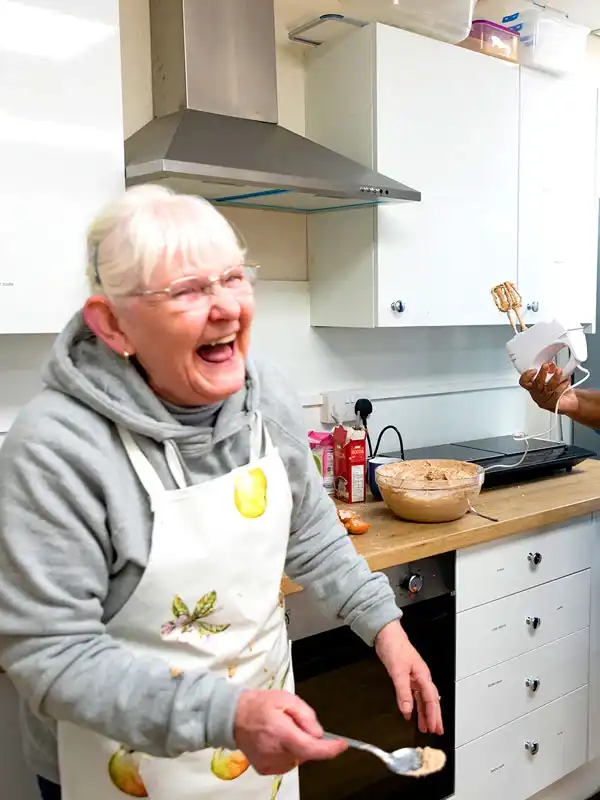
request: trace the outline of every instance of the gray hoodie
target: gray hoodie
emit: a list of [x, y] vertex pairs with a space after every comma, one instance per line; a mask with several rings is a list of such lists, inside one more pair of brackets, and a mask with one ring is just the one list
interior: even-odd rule
[[104, 627], [135, 591], [148, 560], [152, 527], [149, 504], [118, 438], [114, 422], [129, 428], [168, 488], [175, 488], [164, 458], [164, 441], [175, 443], [192, 484], [225, 474], [249, 460], [249, 418], [259, 408], [287, 469], [293, 497], [293, 510], [285, 573], [304, 587], [331, 618], [341, 618], [370, 645], [383, 626], [401, 616], [385, 576], [372, 573], [355, 551], [323, 489], [308, 448], [299, 404], [280, 374], [262, 364], [248, 362], [246, 387], [219, 406], [195, 413], [163, 404], [149, 388], [134, 366], [115, 355], [91, 334], [78, 314], [57, 340], [45, 376], [45, 389], [20, 413], [0, 452], [0, 661], [22, 696], [23, 744], [28, 763], [37, 774], [59, 783], [54, 721], [66, 720], [159, 757], [171, 757], [208, 747], [234, 747], [233, 722], [240, 689], [204, 670], [190, 671], [174, 682], [161, 659], [136, 655], [108, 635]]

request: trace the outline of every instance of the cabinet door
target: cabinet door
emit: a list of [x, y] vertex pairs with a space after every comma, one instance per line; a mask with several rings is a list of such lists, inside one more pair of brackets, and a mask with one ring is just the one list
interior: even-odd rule
[[57, 333], [80, 306], [87, 293], [85, 241], [86, 229], [104, 204], [124, 190], [124, 160], [120, 62], [119, 7], [118, 0], [89, 0], [83, 4], [65, 0], [26, 4], [16, 3], [10, 17], [15, 32], [4, 39], [0, 54], [0, 140], [3, 156], [0, 202], [0, 333]]
[[590, 620], [590, 599], [591, 579], [590, 570], [575, 574], [458, 614], [456, 622], [456, 679], [460, 680], [521, 655], [589, 626]]
[[549, 704], [540, 709], [458, 749], [456, 753], [456, 785], [455, 798], [462, 800], [525, 800], [586, 763], [587, 740], [588, 694], [586, 686]]
[[[589, 676], [589, 629], [585, 628], [573, 634], [460, 681], [456, 685], [456, 747], [461, 746], [551, 702], [587, 684]], [[534, 681], [533, 685], [528, 685], [528, 681]]]
[[[592, 565], [592, 545], [597, 531], [589, 516], [544, 530], [464, 549], [457, 553], [456, 572], [457, 598], [457, 612], [461, 612], [482, 604], [528, 589], [588, 568]], [[539, 556], [539, 563], [532, 562], [529, 554]]]
[[595, 323], [598, 238], [597, 139], [598, 92], [596, 87], [571, 79], [560, 79], [522, 67], [520, 101], [520, 186], [518, 280], [525, 304], [538, 302], [538, 313], [528, 313], [528, 322], [547, 318], [561, 312], [572, 312], [576, 320], [583, 323]]
[[[506, 324], [506, 318], [495, 309], [489, 290], [499, 282], [516, 280], [517, 268], [519, 68], [515, 65], [396, 29], [377, 26], [377, 170], [422, 191], [422, 203], [383, 206], [378, 209], [378, 321], [381, 326], [429, 326]], [[392, 301], [403, 300], [407, 310], [399, 314], [391, 309]]]

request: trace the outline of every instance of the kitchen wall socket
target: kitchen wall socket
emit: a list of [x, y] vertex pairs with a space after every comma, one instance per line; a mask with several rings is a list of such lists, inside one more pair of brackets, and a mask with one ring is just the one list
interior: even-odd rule
[[333, 424], [337, 421], [344, 423], [356, 422], [355, 404], [357, 400], [366, 396], [364, 391], [358, 391], [342, 390], [322, 394], [323, 402], [321, 409], [321, 415], [320, 419], [322, 424]]

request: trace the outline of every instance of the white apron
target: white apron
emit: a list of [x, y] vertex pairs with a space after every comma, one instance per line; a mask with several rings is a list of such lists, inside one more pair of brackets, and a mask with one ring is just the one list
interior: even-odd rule
[[[220, 477], [195, 486], [187, 486], [182, 466], [172, 442], [166, 444], [167, 462], [179, 489], [167, 490], [128, 430], [118, 430], [132, 464], [151, 501], [154, 519], [149, 562], [137, 589], [119, 613], [107, 625], [107, 632], [135, 653], [165, 660], [165, 670], [175, 682], [187, 670], [205, 669], [248, 688], [294, 688], [281, 587], [289, 534], [292, 499], [286, 469], [257, 413], [251, 427], [250, 463]], [[126, 800], [127, 796], [166, 800], [299, 800], [297, 769], [281, 778], [257, 775], [241, 752], [209, 749], [166, 760], [131, 752], [124, 745], [68, 723], [58, 723], [59, 760], [63, 800]]]

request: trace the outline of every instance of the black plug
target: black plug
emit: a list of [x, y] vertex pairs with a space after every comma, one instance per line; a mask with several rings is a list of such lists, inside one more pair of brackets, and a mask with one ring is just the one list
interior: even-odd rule
[[359, 398], [355, 404], [355, 413], [360, 420], [366, 432], [367, 443], [368, 447], [369, 457], [373, 456], [372, 446], [367, 422], [368, 418], [373, 412], [373, 406], [370, 400], [366, 398]]
[[372, 414], [373, 410], [373, 406], [370, 400], [365, 398], [361, 398], [356, 401], [355, 406], [355, 413], [360, 419], [364, 426], [367, 427], [367, 421], [368, 417]]

